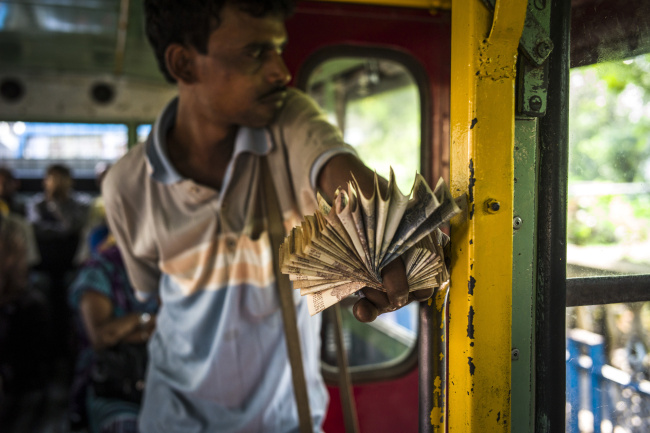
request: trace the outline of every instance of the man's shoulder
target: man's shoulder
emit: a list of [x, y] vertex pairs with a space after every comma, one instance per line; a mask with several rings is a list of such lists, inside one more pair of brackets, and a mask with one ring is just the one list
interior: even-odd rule
[[287, 96], [280, 118], [286, 118], [288, 114], [295, 114], [296, 111], [300, 111], [309, 108], [313, 108], [318, 109], [316, 102], [308, 95], [301, 90], [290, 86], [287, 90]]
[[105, 198], [115, 193], [123, 193], [127, 191], [131, 192], [134, 187], [142, 188], [142, 183], [141, 176], [146, 175], [146, 171], [145, 143], [139, 143], [133, 147], [114, 164], [108, 171], [105, 178], [102, 183], [102, 193]]

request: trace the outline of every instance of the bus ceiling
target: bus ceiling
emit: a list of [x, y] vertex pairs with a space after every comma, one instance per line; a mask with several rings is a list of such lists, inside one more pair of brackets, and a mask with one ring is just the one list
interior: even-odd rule
[[[104, 76], [108, 82], [125, 77], [132, 81], [157, 86], [166, 86], [145, 36], [142, 15], [142, 2], [137, 0], [8, 0], [0, 3], [0, 80], [13, 76], [21, 77], [45, 73], [91, 75], [97, 78]], [[597, 62], [603, 59], [625, 58], [650, 51], [650, 3], [646, 0], [572, 0], [571, 53], [571, 66], [580, 66]], [[344, 3], [382, 7], [405, 7], [436, 10], [451, 10], [451, 0], [319, 0], [343, 5]], [[530, 0], [531, 7], [541, 7], [552, 0]], [[20, 90], [9, 86], [9, 92]], [[493, 4], [496, 0], [482, 0]], [[303, 0], [299, 5], [311, 3]]]

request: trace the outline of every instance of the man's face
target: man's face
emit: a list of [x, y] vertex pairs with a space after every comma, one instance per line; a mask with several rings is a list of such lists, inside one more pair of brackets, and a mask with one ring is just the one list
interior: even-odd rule
[[282, 52], [287, 40], [287, 36], [283, 18], [279, 16], [269, 16], [262, 18], [255, 18], [230, 5], [226, 5], [221, 12], [221, 24], [209, 37], [207, 55], [197, 54], [197, 82], [190, 90], [208, 121], [231, 125], [240, 125], [252, 127], [262, 127], [268, 124], [282, 105], [286, 96], [285, 86], [290, 81], [291, 77], [282, 58]]
[[68, 193], [72, 185], [72, 181], [69, 177], [57, 172], [46, 175], [43, 181], [45, 191], [47, 195], [51, 197], [58, 198], [65, 197]]

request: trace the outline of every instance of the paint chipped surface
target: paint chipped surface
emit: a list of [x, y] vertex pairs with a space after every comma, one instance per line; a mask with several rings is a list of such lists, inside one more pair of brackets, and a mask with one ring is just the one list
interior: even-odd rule
[[480, 79], [489, 79], [498, 82], [504, 82], [513, 79], [516, 75], [516, 62], [517, 56], [516, 52], [502, 55], [499, 49], [488, 41], [484, 40], [479, 46], [478, 61], [478, 69], [476, 76]]
[[471, 376], [473, 376], [475, 371], [475, 366], [473, 362], [473, 358], [472, 357], [468, 357], [469, 372]]
[[476, 182], [474, 166], [473, 159], [470, 159], [469, 164], [469, 200], [470, 206], [469, 217], [470, 221], [473, 217], [475, 209], [474, 198], [474, 187]]
[[474, 203], [474, 188], [476, 180], [473, 159], [470, 159], [469, 164], [469, 171], [470, 175], [469, 184], [469, 201], [470, 203]]
[[433, 383], [434, 387], [433, 392], [433, 406], [432, 410], [430, 414], [431, 425], [434, 426], [434, 431], [443, 431], [441, 430], [437, 430], [443, 427], [443, 399], [441, 387], [442, 381], [440, 376], [436, 376]]
[[474, 339], [474, 327], [473, 323], [474, 315], [474, 310], [472, 306], [471, 305], [469, 310], [468, 317], [468, 321], [467, 334], [468, 338], [473, 339]]
[[469, 295], [473, 295], [474, 294], [474, 290], [476, 283], [476, 279], [472, 276], [471, 275], [468, 284], [468, 293]]

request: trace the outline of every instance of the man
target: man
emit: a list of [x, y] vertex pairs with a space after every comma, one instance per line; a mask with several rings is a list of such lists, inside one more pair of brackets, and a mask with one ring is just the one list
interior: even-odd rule
[[[374, 173], [363, 165], [310, 99], [295, 89], [285, 88], [291, 78], [281, 56], [287, 37], [284, 22], [292, 7], [290, 0], [206, 1], [146, 0], [147, 33], [165, 77], [178, 85], [179, 95], [161, 113], [146, 144], [137, 146], [110, 170], [103, 186], [109, 224], [120, 246], [135, 289], [141, 297], [160, 295], [162, 303], [155, 333], [150, 342], [150, 367], [140, 421], [142, 432], [297, 432], [298, 422], [272, 266], [272, 252], [268, 238], [262, 182], [272, 181], [287, 228], [298, 224], [302, 215], [314, 212], [316, 188], [331, 198], [338, 185], [345, 185], [353, 172], [365, 191], [371, 191]], [[319, 316], [309, 317], [306, 303], [294, 294], [314, 429], [319, 432], [327, 406], [327, 395], [319, 370]], [[353, 310], [360, 321], [373, 321], [378, 314], [406, 305], [410, 300], [430, 298], [432, 291], [408, 293], [403, 262], [396, 260], [383, 274], [387, 294], [368, 290]], [[261, 164], [269, 164], [271, 180], [263, 178]]]
[[28, 218], [34, 227], [38, 239], [67, 239], [73, 236], [77, 238], [87, 218], [87, 206], [74, 198], [72, 189], [73, 181], [69, 167], [61, 164], [53, 164], [47, 167], [43, 182], [44, 194], [35, 196], [28, 208]]
[[44, 193], [35, 196], [29, 203], [27, 210], [27, 219], [32, 224], [41, 260], [35, 269], [46, 274], [49, 280], [48, 301], [51, 307], [54, 331], [54, 357], [69, 361], [72, 356], [72, 351], [70, 343], [71, 329], [70, 312], [67, 303], [67, 280], [74, 269], [74, 259], [80, 240], [81, 230], [86, 220], [87, 206], [75, 197], [73, 189], [73, 178], [70, 170], [66, 165], [53, 164], [47, 167], [43, 181]]

